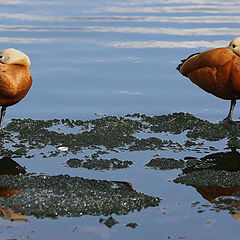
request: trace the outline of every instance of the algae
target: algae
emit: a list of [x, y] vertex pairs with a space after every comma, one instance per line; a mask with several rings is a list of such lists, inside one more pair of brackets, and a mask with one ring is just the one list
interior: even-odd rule
[[[149, 116], [142, 114], [129, 114], [122, 117], [108, 116], [84, 121], [80, 120], [62, 119], [43, 120], [21, 119], [13, 119], [7, 126], [5, 130], [12, 134], [4, 135], [0, 140], [0, 156], [10, 158], [30, 158], [40, 157], [47, 158], [72, 156], [65, 161], [66, 166], [76, 168], [85, 168], [95, 170], [111, 170], [130, 167], [134, 162], [111, 157], [102, 157], [102, 155], [127, 151], [145, 151], [149, 150], [160, 151], [196, 151], [202, 153], [213, 153], [200, 158], [186, 157], [182, 159], [166, 158], [153, 158], [144, 166], [159, 170], [181, 169], [182, 173], [174, 182], [192, 186], [205, 196], [206, 187], [216, 187], [221, 186], [225, 188], [239, 187], [240, 174], [240, 165], [238, 164], [239, 154], [236, 150], [240, 148], [240, 125], [228, 125], [221, 123], [212, 123], [197, 118], [190, 114], [184, 113], [174, 113], [169, 115], [155, 116]], [[0, 204], [17, 210], [24, 214], [38, 217], [79, 216], [86, 214], [93, 215], [127, 214], [128, 212], [152, 206], [158, 206], [160, 199], [136, 192], [129, 183], [109, 181], [91, 180], [80, 178], [74, 178], [64, 175], [57, 176], [0, 176], [0, 186], [19, 190], [23, 193], [4, 199], [0, 199]], [[216, 147], [209, 146], [209, 141], [218, 141], [222, 139], [227, 139], [227, 149], [234, 149], [230, 152], [220, 153]], [[12, 175], [25, 172], [24, 168], [12, 164], [13, 171]], [[91, 151], [93, 154], [83, 155], [84, 151]], [[59, 151], [59, 145], [67, 151]]]
[[84, 159], [73, 158], [69, 159], [66, 163], [67, 166], [73, 168], [84, 168], [94, 170], [111, 170], [127, 168], [134, 163], [131, 161], [125, 160], [127, 161], [122, 161], [116, 158], [106, 159], [100, 158], [95, 156], [95, 154], [94, 153], [91, 157], [87, 156], [86, 155]]
[[150, 167], [154, 169], [164, 170], [168, 170], [182, 168], [185, 166], [185, 162], [182, 160], [176, 160], [172, 158], [153, 158], [155, 159], [151, 159], [145, 166]]
[[[70, 167], [81, 167], [89, 169], [107, 169], [128, 168], [133, 162], [128, 160], [122, 161], [116, 158], [109, 159], [99, 156], [106, 153], [129, 151], [166, 151], [170, 150], [175, 152], [188, 151], [194, 151], [200, 153], [208, 153], [218, 151], [217, 147], [209, 146], [209, 141], [218, 141], [221, 139], [227, 139], [227, 148], [240, 148], [240, 125], [228, 125], [221, 123], [212, 123], [197, 118], [190, 114], [184, 113], [173, 113], [173, 114], [157, 116], [149, 116], [142, 114], [129, 114], [121, 117], [111, 116], [105, 116], [100, 118], [89, 120], [56, 119], [48, 120], [16, 119], [12, 119], [5, 129], [12, 134], [3, 137], [0, 141], [0, 156], [7, 156], [13, 158], [17, 158], [22, 157], [30, 159], [39, 156], [44, 158], [68, 156], [71, 153], [71, 158], [67, 161], [66, 165]], [[93, 155], [86, 158], [77, 156], [85, 150], [89, 150], [94, 151]], [[60, 151], [59, 146], [64, 147], [67, 151]], [[98, 156], [94, 158], [94, 154]]]
[[113, 217], [109, 217], [108, 219], [102, 219], [104, 218], [99, 219], [99, 222], [105, 225], [109, 228], [111, 228], [115, 225], [119, 223], [119, 222], [114, 219]]
[[[0, 155], [4, 156], [33, 158], [35, 155], [31, 152], [34, 150], [42, 150], [43, 157], [52, 157], [60, 155], [62, 152], [55, 150], [49, 150], [47, 154], [45, 150], [50, 146], [56, 149], [60, 146], [68, 147], [68, 153], [77, 154], [83, 150], [87, 149], [91, 149], [107, 151], [143, 151], [148, 150], [199, 151], [214, 151], [210, 147], [206, 147], [204, 141], [218, 141], [222, 139], [228, 139], [228, 148], [240, 148], [240, 143], [239, 139], [240, 133], [240, 125], [228, 125], [221, 123], [212, 123], [197, 118], [190, 114], [184, 113], [173, 113], [173, 114], [158, 116], [149, 116], [141, 114], [129, 114], [122, 117], [108, 116], [90, 120], [83, 121], [79, 120], [63, 119], [43, 120], [21, 119], [12, 119], [5, 130], [11, 132], [12, 134], [1, 139], [2, 148], [0, 150]], [[149, 132], [149, 137], [143, 138], [140, 133]], [[172, 134], [171, 139], [165, 139], [165, 134]], [[182, 133], [185, 135], [185, 139], [177, 137]], [[154, 137], [151, 134], [159, 133], [159, 137]], [[12, 147], [4, 147], [7, 144]], [[201, 143], [198, 139], [202, 139]], [[76, 130], [73, 133], [72, 129]]]
[[160, 198], [147, 195], [136, 191], [129, 187], [122, 187], [114, 182], [108, 181], [91, 179], [91, 180], [78, 177], [71, 177], [67, 175], [49, 176], [26, 176], [22, 175], [16, 176], [1, 175], [0, 178], [0, 187], [19, 189], [23, 193], [6, 198], [0, 198], [0, 204], [5, 207], [10, 208], [28, 216], [32, 215], [38, 218], [42, 218], [46, 217], [55, 218], [60, 216], [75, 217], [79, 217], [83, 215], [103, 215], [107, 216], [112, 214], [123, 215], [135, 210], [139, 211], [143, 208], [158, 206], [160, 202]]
[[[177, 177], [174, 181], [175, 183], [179, 183], [194, 187], [199, 194], [213, 205], [202, 205], [198, 207], [197, 212], [200, 213], [204, 212], [208, 209], [215, 212], [224, 211], [228, 210], [234, 213], [238, 213], [234, 216], [239, 216], [240, 194], [240, 172], [231, 172], [224, 170], [207, 170], [205, 169], [200, 171], [196, 171]], [[194, 207], [193, 203], [191, 206]]]
[[136, 223], [129, 223], [124, 226], [134, 229], [139, 225]]
[[220, 186], [229, 187], [240, 186], [240, 172], [230, 172], [222, 170], [216, 171], [217, 170], [207, 169], [202, 169], [204, 170], [191, 172], [185, 175], [182, 175], [178, 177], [173, 181], [176, 183], [180, 183], [196, 187], [207, 186]]
[[190, 159], [192, 158], [185, 158], [185, 166], [182, 170], [182, 174], [174, 180], [177, 183], [181, 183], [197, 187], [202, 186], [222, 186], [227, 187], [240, 186], [240, 153], [234, 149], [232, 151], [222, 152], [218, 152], [213, 154], [209, 154], [203, 157], [198, 160], [196, 158]]
[[[182, 172], [174, 181], [175, 183], [179, 183], [194, 187], [199, 194], [205, 199], [214, 204], [210, 210], [213, 211], [218, 212], [222, 210], [227, 210], [235, 212], [239, 212], [240, 194], [240, 153], [233, 149], [232, 151], [226, 152], [220, 152], [212, 154], [207, 155], [201, 158], [194, 164], [188, 164], [184, 169], [183, 167]], [[201, 213], [205, 211], [205, 208], [209, 208], [209, 206], [202, 206], [198, 209], [198, 213]]]

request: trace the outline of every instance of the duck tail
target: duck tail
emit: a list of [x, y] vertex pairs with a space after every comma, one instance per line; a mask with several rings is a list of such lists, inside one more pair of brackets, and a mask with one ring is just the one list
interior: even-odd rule
[[180, 70], [185, 61], [192, 57], [193, 56], [200, 54], [200, 53], [201, 52], [192, 54], [185, 59], [181, 60], [181, 62], [176, 68], [180, 73], [181, 71]]

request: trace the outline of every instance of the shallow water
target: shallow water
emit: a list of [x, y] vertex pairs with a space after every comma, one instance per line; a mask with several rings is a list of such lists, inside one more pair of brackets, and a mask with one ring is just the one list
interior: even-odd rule
[[[226, 116], [230, 103], [207, 94], [179, 74], [175, 69], [180, 60], [195, 52], [215, 47], [226, 46], [230, 40], [239, 34], [239, 2], [235, 0], [226, 1], [184, 0], [160, 0], [96, 1], [35, 1], [9, 0], [0, 2], [1, 10], [0, 17], [1, 49], [12, 47], [22, 50], [30, 56], [33, 86], [26, 98], [20, 103], [7, 109], [4, 125], [10, 123], [12, 118], [51, 119], [60, 119], [64, 118], [85, 120], [100, 118], [106, 115], [121, 116], [138, 112], [149, 116], [183, 112], [190, 113], [199, 118], [215, 123]], [[56, 146], [45, 146], [45, 149], [32, 149], [33, 158], [11, 156], [20, 166], [24, 166], [29, 174], [41, 174], [53, 176], [63, 174], [91, 179], [115, 181], [125, 181], [131, 183], [136, 191], [162, 199], [158, 207], [147, 208], [124, 215], [111, 215], [118, 223], [110, 228], [101, 222], [101, 218], [107, 220], [110, 216], [60, 217], [56, 219], [46, 218], [39, 219], [33, 216], [27, 216], [27, 222], [0, 220], [0, 235], [2, 239], [66, 239], [66, 235], [70, 239], [121, 239], [125, 238], [152, 239], [238, 239], [239, 222], [228, 208], [218, 211], [214, 211], [214, 204], [200, 194], [195, 187], [173, 182], [182, 171], [176, 168], [165, 170], [148, 168], [144, 165], [157, 155], [166, 158], [183, 159], [188, 156], [200, 159], [209, 154], [225, 152], [229, 140], [225, 138], [212, 141], [200, 138], [196, 141], [204, 143], [198, 152], [190, 149], [176, 150], [167, 147], [163, 149], [132, 151], [110, 151], [107, 157], [133, 161], [133, 165], [126, 169], [110, 170], [89, 170], [85, 168], [70, 168], [66, 163], [69, 158], [74, 157], [82, 158], [85, 154], [89, 156], [96, 150], [85, 149], [77, 153], [59, 154], [55, 157], [41, 157], [52, 150], [56, 151]], [[153, 137], [181, 142], [186, 141], [185, 131], [180, 134], [149, 132], [133, 133], [140, 138]], [[53, 131], [78, 131], [61, 126]], [[237, 106], [234, 116], [236, 120], [240, 114]], [[130, 223], [137, 223], [136, 228], [126, 227]], [[5, 149], [15, 149], [6, 144]]]

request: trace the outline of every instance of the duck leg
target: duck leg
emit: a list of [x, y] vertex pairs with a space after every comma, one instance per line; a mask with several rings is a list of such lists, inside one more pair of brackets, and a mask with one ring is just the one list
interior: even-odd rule
[[2, 128], [3, 121], [6, 111], [6, 107], [2, 107], [1, 110], [0, 124], [0, 133], [4, 133], [4, 132]]
[[231, 103], [229, 112], [227, 116], [223, 121], [225, 123], [234, 123], [234, 121], [232, 121], [232, 117], [234, 109], [236, 104], [236, 100], [234, 99], [230, 101], [232, 102]]

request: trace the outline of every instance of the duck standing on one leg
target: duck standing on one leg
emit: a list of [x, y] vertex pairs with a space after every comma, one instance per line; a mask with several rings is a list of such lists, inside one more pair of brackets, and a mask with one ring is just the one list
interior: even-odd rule
[[236, 104], [236, 100], [240, 98], [240, 37], [236, 37], [229, 43], [228, 47], [224, 48], [217, 48], [194, 54], [183, 60], [177, 67], [181, 74], [187, 77], [194, 83], [207, 92], [212, 94], [222, 99], [231, 100], [230, 110], [227, 116], [223, 121], [227, 123], [233, 123], [232, 118], [233, 111]]
[[4, 50], [0, 52], [0, 106], [2, 106], [1, 112], [0, 123], [0, 133], [5, 133], [2, 129], [2, 125], [5, 113], [7, 107], [15, 104], [22, 100], [26, 95], [30, 88], [32, 84], [32, 80], [29, 69], [30, 65], [30, 61], [29, 57], [22, 52], [13, 48], [9, 48]]

